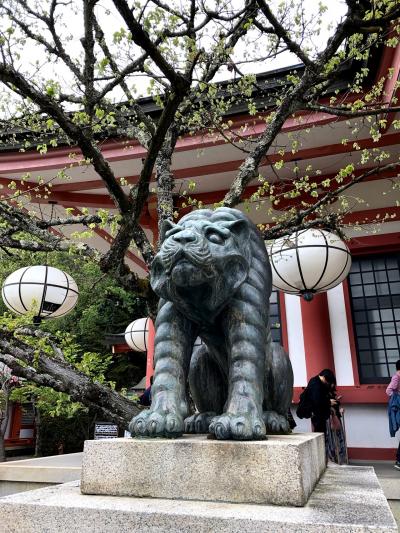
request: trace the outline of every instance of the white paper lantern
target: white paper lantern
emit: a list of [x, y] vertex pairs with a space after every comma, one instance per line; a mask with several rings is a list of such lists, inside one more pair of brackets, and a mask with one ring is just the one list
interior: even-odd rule
[[125, 340], [128, 345], [132, 350], [140, 352], [147, 352], [149, 333], [149, 321], [152, 320], [148, 317], [144, 317], [136, 320], [129, 324], [125, 331]]
[[23, 315], [29, 312], [36, 312], [35, 321], [37, 324], [42, 319], [60, 317], [70, 312], [77, 303], [79, 293], [78, 288], [73, 278], [68, 274], [56, 268], [49, 266], [36, 265], [38, 266], [30, 266], [19, 269], [8, 276], [4, 282], [2, 288], [2, 297], [5, 304], [10, 310], [19, 315]]
[[348, 248], [344, 241], [336, 234], [320, 229], [299, 230], [288, 236], [275, 240], [271, 245], [267, 247], [271, 263], [273, 278], [272, 282], [274, 287], [286, 293], [301, 295], [307, 300], [312, 300], [313, 294], [326, 291], [341, 283], [348, 274], [351, 266], [351, 256]]

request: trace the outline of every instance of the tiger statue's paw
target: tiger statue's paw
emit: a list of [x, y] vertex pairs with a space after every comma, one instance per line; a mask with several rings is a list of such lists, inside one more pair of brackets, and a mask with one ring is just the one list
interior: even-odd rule
[[169, 413], [146, 410], [133, 418], [128, 426], [132, 437], [157, 437], [176, 438], [182, 435], [184, 431], [184, 422], [182, 417], [180, 414], [173, 412], [169, 412]]
[[209, 426], [212, 420], [216, 416], [216, 412], [206, 412], [204, 413], [196, 413], [186, 418], [184, 422], [185, 428], [185, 433], [190, 433], [205, 434], [209, 432]]
[[209, 428], [209, 432], [215, 435], [216, 439], [223, 440], [233, 439], [236, 440], [266, 440], [266, 428], [262, 419], [249, 413], [236, 415], [231, 413], [226, 413], [224, 414], [213, 418]]
[[290, 428], [289, 423], [287, 417], [281, 415], [274, 411], [263, 411], [263, 417], [266, 427], [268, 433], [285, 433], [285, 434], [290, 432]]

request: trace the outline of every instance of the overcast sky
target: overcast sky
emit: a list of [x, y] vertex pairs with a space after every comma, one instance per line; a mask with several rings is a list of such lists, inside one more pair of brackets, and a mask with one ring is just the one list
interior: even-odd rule
[[[242, 73], [256, 73], [265, 72], [299, 63], [299, 59], [289, 53], [283, 53], [272, 59], [256, 62], [242, 63], [249, 58], [263, 55], [263, 48], [255, 37], [255, 32], [250, 32], [250, 41], [246, 45], [238, 46], [233, 57]], [[47, 62], [45, 57], [38, 47], [33, 46], [31, 41], [27, 41], [21, 52], [19, 63], [22, 72], [32, 73], [36, 60], [40, 66], [40, 75], [47, 79], [51, 79], [61, 84], [62, 87], [67, 87], [71, 81], [71, 76], [66, 67], [61, 63], [55, 65]], [[330, 25], [335, 26], [346, 11], [346, 5], [344, 0], [328, 0], [327, 5], [327, 10], [323, 17], [322, 24], [319, 34], [314, 34], [313, 40], [306, 43], [316, 50], [321, 49], [325, 44], [331, 32]], [[66, 26], [66, 32], [71, 32], [74, 38], [70, 41], [63, 40], [64, 45], [70, 54], [76, 58], [83, 58], [83, 49], [80, 40], [83, 34], [82, 21], [81, 17], [74, 14], [67, 4], [63, 11], [63, 20]], [[109, 0], [104, 0], [97, 3], [97, 14], [108, 42], [112, 43], [112, 35], [124, 25], [121, 17], [114, 9], [108, 10], [113, 4]], [[317, 18], [320, 3], [316, 0], [303, 0], [302, 4], [304, 8], [305, 18], [311, 21], [314, 30], [318, 28], [314, 24]], [[138, 96], [148, 96], [148, 81], [145, 76], [140, 76], [134, 79]], [[216, 76], [215, 81], [232, 78], [233, 73], [224, 68]], [[202, 46], [207, 49], [211, 47], [214, 35], [205, 36]], [[117, 99], [125, 98], [118, 89], [113, 96]], [[235, 6], [241, 4], [243, 0], [233, 0]], [[275, 0], [269, 4], [278, 4], [281, 0]]]

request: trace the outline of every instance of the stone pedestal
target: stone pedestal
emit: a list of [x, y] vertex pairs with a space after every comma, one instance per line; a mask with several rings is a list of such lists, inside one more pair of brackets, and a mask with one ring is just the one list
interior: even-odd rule
[[226, 441], [210, 440], [203, 436], [187, 436], [181, 439], [121, 439], [86, 441], [82, 468], [81, 489], [84, 494], [161, 498], [240, 503], [249, 503], [304, 506], [325, 468], [325, 454], [323, 434], [307, 434], [271, 436], [265, 441]]
[[80, 494], [79, 481], [0, 498], [0, 533], [70, 533], [75, 530], [81, 533], [252, 533], [396, 533], [398, 529], [373, 469], [369, 467], [346, 467], [328, 467], [304, 507], [288, 507], [269, 505], [212, 502], [107, 496], [92, 496]]

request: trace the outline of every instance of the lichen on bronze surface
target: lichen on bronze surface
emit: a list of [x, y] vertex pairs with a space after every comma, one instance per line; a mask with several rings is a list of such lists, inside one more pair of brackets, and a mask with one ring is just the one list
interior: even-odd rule
[[[155, 350], [155, 367], [151, 407], [133, 418], [129, 426], [132, 436], [177, 438], [184, 433], [209, 433], [220, 439], [252, 440], [266, 438], [266, 432], [288, 432], [287, 413], [292, 399], [293, 375], [290, 361], [283, 348], [272, 343], [269, 321], [269, 299], [271, 292], [271, 271], [264, 242], [255, 225], [240, 211], [228, 208], [221, 208], [214, 210], [197, 210], [185, 216], [177, 223], [164, 222], [161, 247], [153, 262], [151, 272], [151, 284], [160, 299], [156, 325]], [[189, 416], [187, 393], [188, 384], [197, 412]], [[193, 347], [198, 336], [204, 342], [199, 346]]]

